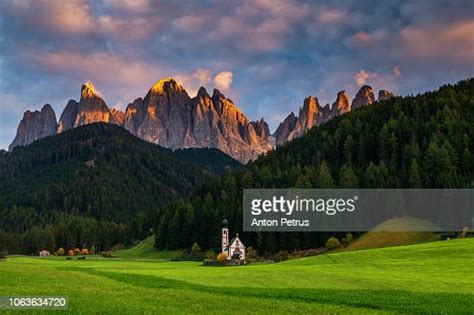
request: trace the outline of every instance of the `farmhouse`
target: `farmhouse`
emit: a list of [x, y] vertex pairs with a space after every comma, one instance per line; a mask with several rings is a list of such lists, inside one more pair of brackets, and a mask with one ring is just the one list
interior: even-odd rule
[[222, 235], [221, 247], [221, 251], [227, 255], [227, 259], [229, 260], [233, 259], [238, 260], [245, 260], [246, 254], [246, 248], [240, 239], [238, 233], [229, 243], [229, 235], [228, 222], [225, 218], [222, 222], [222, 230], [221, 237]]

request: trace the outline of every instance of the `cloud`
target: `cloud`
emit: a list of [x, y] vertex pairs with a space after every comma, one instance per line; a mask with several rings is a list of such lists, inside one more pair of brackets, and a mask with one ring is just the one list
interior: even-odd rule
[[345, 20], [346, 16], [346, 12], [342, 10], [336, 9], [324, 9], [318, 16], [318, 20], [323, 23], [328, 24], [339, 23]]
[[217, 89], [225, 91], [230, 89], [231, 86], [233, 81], [233, 73], [230, 71], [225, 71], [218, 73], [214, 78], [214, 83]]
[[365, 70], [361, 69], [354, 77], [354, 79], [358, 86], [361, 86], [366, 84], [368, 80], [371, 80], [377, 78], [377, 73], [369, 72]]
[[206, 87], [212, 80], [212, 73], [211, 69], [205, 68], [201, 68], [190, 74], [184, 73], [180, 73], [174, 76], [177, 81], [187, 90], [188, 94], [192, 97], [196, 95], [199, 88], [202, 87]]
[[474, 20], [466, 20], [447, 25], [437, 25], [425, 27], [415, 27], [409, 26], [403, 29], [401, 33], [401, 39], [405, 49], [412, 57], [423, 59], [429, 58], [432, 59], [455, 59], [460, 62], [474, 65], [474, 38], [473, 34], [474, 30]]
[[1, 7], [5, 13], [13, 15], [27, 26], [38, 31], [46, 31], [49, 33], [66, 36], [73, 34], [89, 32], [93, 30], [93, 25], [94, 19], [91, 13], [91, 9], [88, 3], [84, 0], [59, 1], [51, 0], [39, 0], [35, 1], [13, 1], [5, 2]]

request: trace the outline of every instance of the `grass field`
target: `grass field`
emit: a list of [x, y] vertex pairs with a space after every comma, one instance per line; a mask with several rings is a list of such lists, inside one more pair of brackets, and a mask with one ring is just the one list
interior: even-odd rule
[[155, 313], [159, 312], [178, 313], [316, 313], [441, 313], [474, 314], [474, 239], [464, 239], [405, 246], [337, 253], [292, 260], [281, 263], [240, 267], [204, 267], [195, 262], [136, 261], [121, 259], [101, 259], [71, 260], [10, 257], [0, 262], [0, 295], [68, 295], [70, 302], [69, 311], [73, 313]]
[[113, 251], [113, 256], [116, 257], [128, 259], [159, 259], [166, 260], [171, 258], [179, 253], [179, 251], [157, 251], [154, 247], [154, 237], [150, 236], [133, 247], [132, 248]]

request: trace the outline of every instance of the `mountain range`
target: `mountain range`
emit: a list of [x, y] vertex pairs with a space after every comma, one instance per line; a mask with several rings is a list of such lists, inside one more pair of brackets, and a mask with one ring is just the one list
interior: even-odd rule
[[[111, 123], [121, 126], [139, 138], [171, 149], [192, 148], [216, 148], [243, 163], [254, 160], [261, 154], [269, 151], [275, 147], [300, 136], [314, 126], [322, 124], [335, 117], [366, 105], [372, 104], [376, 101], [372, 88], [366, 85], [360, 88], [352, 102], [345, 91], [340, 91], [333, 104], [322, 107], [315, 96], [306, 97], [297, 117], [292, 111], [271, 135], [268, 125], [263, 118], [258, 121], [250, 121], [235, 104], [218, 90], [214, 89], [211, 96], [202, 86], [195, 97], [191, 98], [183, 87], [172, 78], [158, 80], [143, 98], [137, 98], [127, 106], [125, 112], [113, 108], [109, 108], [92, 83], [88, 82], [82, 84], [80, 102], [70, 99], [57, 122], [55, 111], [48, 103], [39, 111], [26, 111], [18, 127], [16, 136], [9, 147], [10, 152], [14, 147], [27, 145], [39, 139], [69, 130], [80, 126], [98, 122]], [[394, 96], [391, 92], [380, 90], [378, 100], [385, 100]]]

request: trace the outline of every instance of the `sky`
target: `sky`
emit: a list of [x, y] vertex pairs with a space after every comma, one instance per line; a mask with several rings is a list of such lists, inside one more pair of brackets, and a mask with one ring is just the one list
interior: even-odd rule
[[470, 0], [391, 1], [355, 0], [340, 1], [244, 0], [227, 1], [79, 0], [0, 0], [0, 148], [6, 149], [13, 139], [19, 122], [27, 109], [38, 110], [46, 103], [52, 104], [58, 118], [69, 99], [79, 99], [82, 82], [92, 81], [110, 107], [123, 109], [136, 98], [145, 96], [150, 87], [161, 78], [172, 77], [182, 84], [193, 97], [201, 85], [211, 92], [216, 88], [233, 100], [252, 121], [264, 117], [273, 131], [291, 111], [297, 112], [305, 97], [312, 95], [318, 97], [320, 104], [333, 103], [338, 91], [346, 90], [352, 98], [362, 85], [369, 84], [376, 90], [387, 89], [399, 95], [415, 94], [474, 76], [474, 2]]

